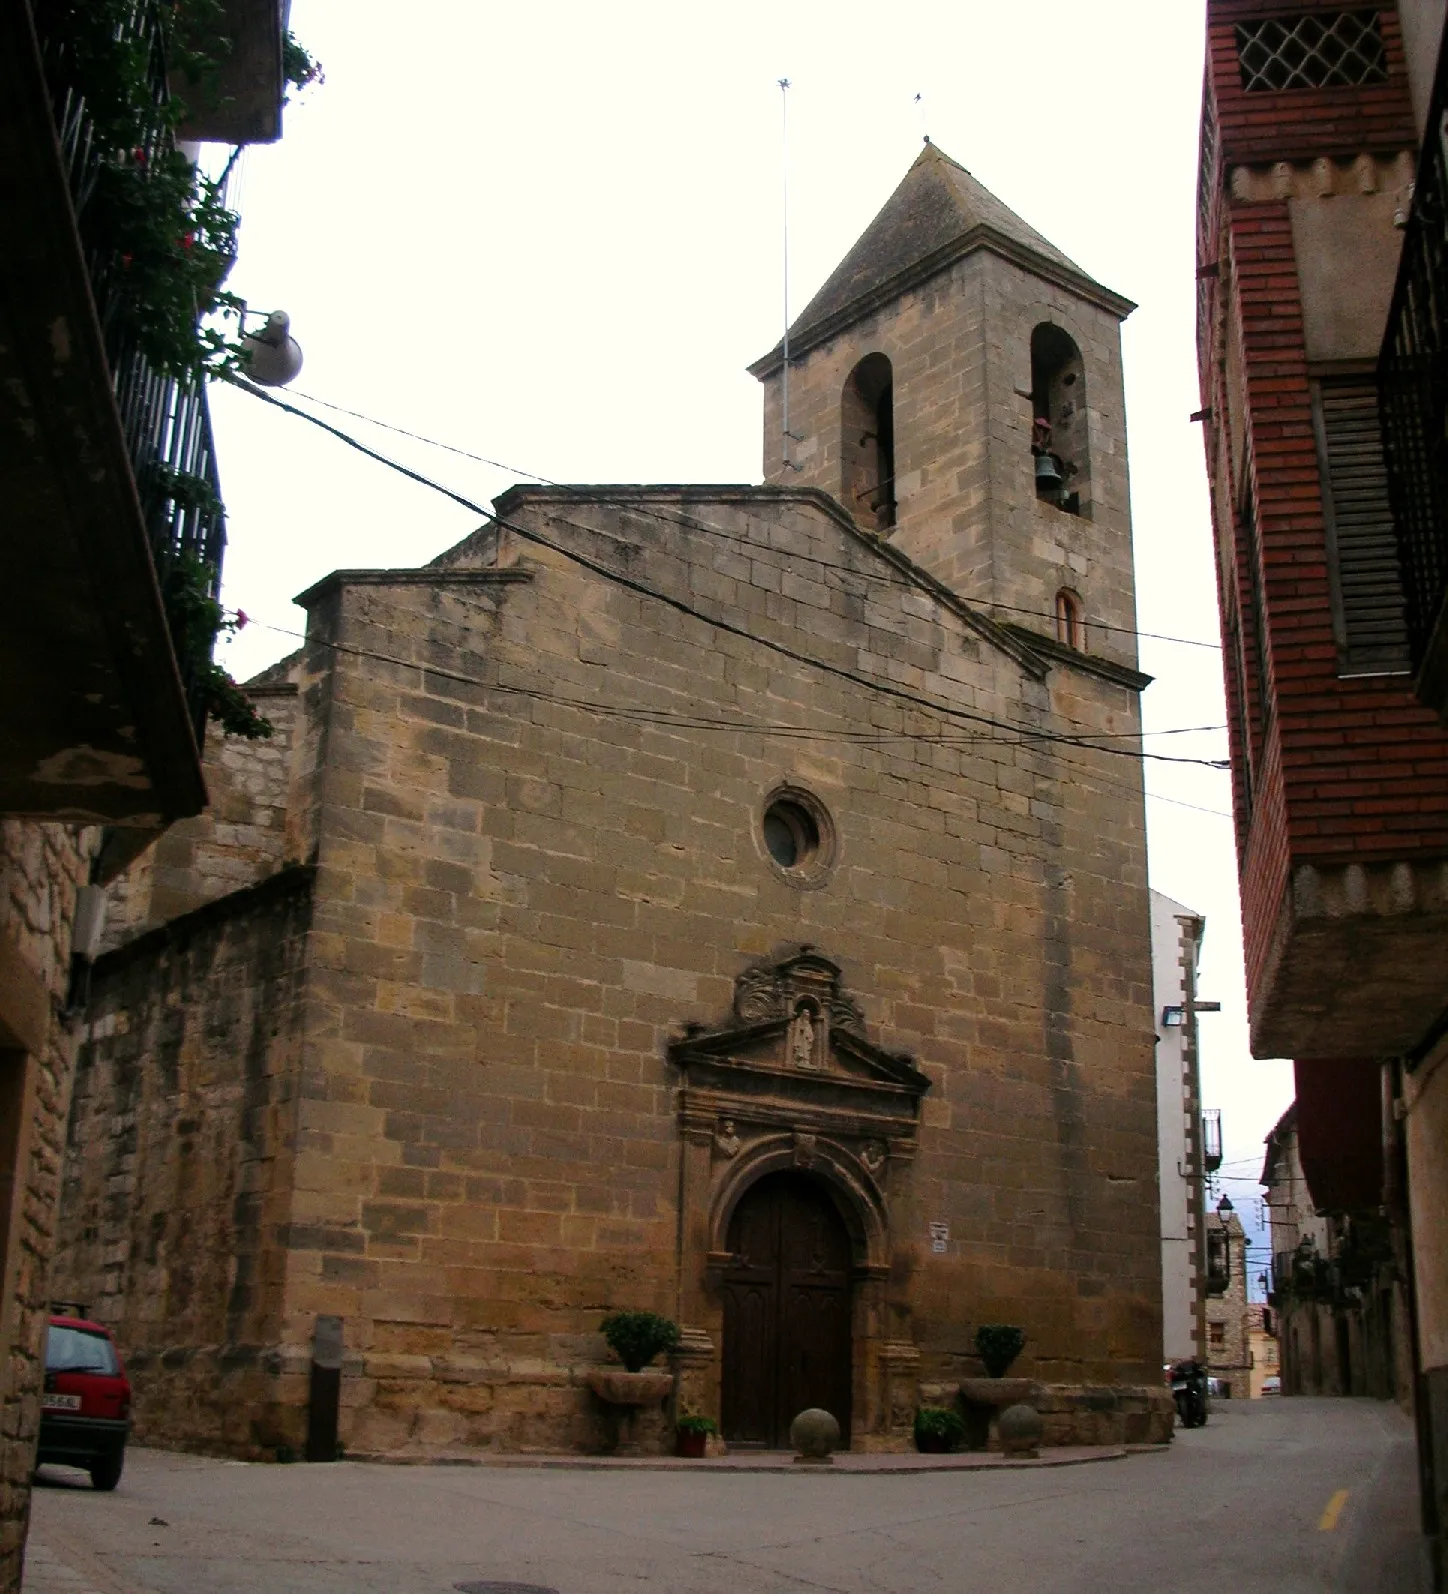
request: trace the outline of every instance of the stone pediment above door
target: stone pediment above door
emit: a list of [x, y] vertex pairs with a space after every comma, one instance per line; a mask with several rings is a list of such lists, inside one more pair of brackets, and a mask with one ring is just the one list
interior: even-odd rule
[[716, 1028], [693, 1025], [669, 1047], [669, 1057], [684, 1073], [681, 1109], [685, 1129], [722, 1135], [725, 1141], [751, 1126], [885, 1141], [896, 1155], [914, 1150], [921, 1098], [931, 1083], [907, 1055], [882, 1049], [869, 1041], [863, 1010], [842, 986], [840, 967], [808, 946], [789, 959], [748, 968], [737, 977], [732, 1017]]

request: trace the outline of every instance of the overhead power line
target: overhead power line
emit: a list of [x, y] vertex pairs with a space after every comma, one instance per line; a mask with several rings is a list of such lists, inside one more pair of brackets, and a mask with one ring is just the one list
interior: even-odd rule
[[[1152, 730], [1145, 729], [1117, 732], [1098, 731], [1066, 715], [1058, 715], [1068, 725], [1092, 737], [1094, 742], [1124, 741], [1139, 742], [1148, 737], [1205, 734], [1225, 731], [1227, 727], [1212, 725], [1203, 726], [1169, 727]], [[471, 603], [464, 597], [460, 595], [453, 600], [461, 607], [474, 609], [481, 614], [490, 612], [479, 605]], [[557, 523], [580, 529], [590, 529], [570, 520], [555, 516], [550, 518]]]
[[[762, 635], [609, 568], [597, 560], [555, 542], [532, 529], [493, 513], [455, 490], [371, 448], [339, 428], [237, 377], [230, 378], [234, 385], [271, 406], [305, 420], [373, 460], [450, 499], [486, 520], [589, 571], [621, 588], [697, 620], [721, 632], [877, 694], [941, 716], [1009, 734], [1020, 744], [1045, 743], [1085, 749], [1113, 756], [1218, 769], [1226, 767], [1225, 762], [1104, 746], [1083, 735], [1062, 734], [1015, 723], [936, 701], [809, 654], [780, 641]], [[561, 516], [544, 514], [546, 520], [590, 533], [597, 531]]]
[[[486, 466], [551, 487], [567, 485], [540, 473], [483, 455], [313, 395], [290, 390], [295, 396], [334, 412]], [[719, 527], [712, 526], [680, 511], [671, 513], [644, 505], [634, 500], [611, 499], [604, 495], [598, 501], [629, 509], [633, 513], [669, 524], [685, 526], [749, 548], [751, 544]], [[1111, 624], [1092, 617], [1083, 623], [1090, 629], [1138, 638], [1220, 651], [1220, 642], [1151, 632]], [[896, 572], [842, 571], [811, 555], [797, 554], [792, 556], [854, 578], [860, 578], [893, 587], [907, 586], [905, 580]], [[1037, 610], [986, 600], [977, 605], [995, 611], [1055, 621], [1055, 613]]]
[[[661, 729], [717, 730], [804, 740], [842, 741], [850, 745], [879, 746], [900, 742], [961, 748], [983, 744], [1019, 746], [1020, 742], [989, 733], [933, 735], [918, 731], [851, 731], [846, 728], [802, 726], [684, 714], [576, 698], [549, 689], [499, 682], [365, 648], [316, 637], [297, 630], [267, 622], [247, 614], [244, 623], [338, 653], [420, 671], [459, 684], [582, 710], [619, 721], [638, 723]], [[1126, 785], [1092, 770], [1092, 778], [1100, 788], [1165, 803], [1228, 821], [1232, 815], [1148, 789]], [[1063, 754], [1057, 754], [1070, 768], [1084, 771], [1087, 767]]]

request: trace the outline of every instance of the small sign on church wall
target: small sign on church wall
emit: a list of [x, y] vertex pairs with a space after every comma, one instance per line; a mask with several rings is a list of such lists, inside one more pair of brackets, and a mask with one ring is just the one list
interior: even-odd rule
[[932, 1253], [943, 1254], [948, 1250], [949, 1236], [949, 1225], [944, 1222], [934, 1221], [929, 1224], [929, 1229]]

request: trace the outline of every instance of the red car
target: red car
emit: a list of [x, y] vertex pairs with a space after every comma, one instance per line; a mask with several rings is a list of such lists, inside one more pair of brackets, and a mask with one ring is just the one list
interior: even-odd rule
[[108, 1329], [78, 1314], [57, 1313], [50, 1318], [45, 1354], [45, 1369], [36, 1464], [59, 1463], [88, 1469], [95, 1490], [114, 1490], [122, 1473], [125, 1447], [130, 1428], [131, 1388]]

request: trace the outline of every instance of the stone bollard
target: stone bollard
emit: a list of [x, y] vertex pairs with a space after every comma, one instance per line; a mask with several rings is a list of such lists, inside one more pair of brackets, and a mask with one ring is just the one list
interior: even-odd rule
[[991, 1429], [996, 1428], [1000, 1412], [1019, 1403], [1035, 1405], [1041, 1400], [1041, 1385], [1028, 1378], [968, 1378], [961, 1381], [959, 1388], [966, 1428], [967, 1449], [982, 1451], [990, 1448]]
[[1044, 1429], [1043, 1419], [1034, 1406], [1019, 1402], [1002, 1411], [997, 1421], [997, 1431], [1006, 1457], [1035, 1458], [1039, 1456], [1039, 1448]]
[[797, 1452], [794, 1458], [795, 1463], [818, 1464], [833, 1464], [833, 1451], [839, 1446], [841, 1435], [838, 1421], [827, 1411], [820, 1408], [809, 1408], [797, 1415], [790, 1426], [790, 1439]]

